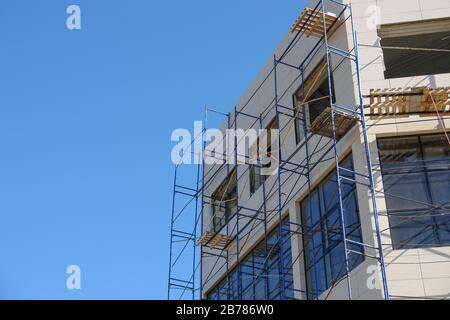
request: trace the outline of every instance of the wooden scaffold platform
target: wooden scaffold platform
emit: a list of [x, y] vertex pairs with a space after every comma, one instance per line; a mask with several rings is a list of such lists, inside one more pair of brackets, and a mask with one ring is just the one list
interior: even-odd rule
[[[304, 31], [307, 37], [314, 36], [320, 38], [324, 36], [324, 25], [323, 21], [324, 15], [322, 11], [309, 8], [305, 8], [304, 10], [294, 23], [291, 28], [291, 33], [299, 32], [300, 31]], [[338, 18], [335, 14], [326, 12], [325, 15], [325, 21], [327, 32], [331, 34], [334, 31], [337, 24]]]
[[[311, 125], [309, 129], [311, 133], [322, 135], [331, 138], [333, 137], [333, 131], [332, 122], [331, 109], [332, 108], [328, 107], [317, 117]], [[357, 122], [357, 117], [346, 112], [335, 109], [334, 114], [334, 122], [336, 131], [336, 135], [338, 140], [344, 136]]]
[[211, 248], [215, 249], [217, 248], [222, 249], [225, 251], [229, 249], [229, 248], [232, 244], [235, 238], [227, 236], [223, 234], [207, 231], [206, 231], [197, 242], [197, 245], [202, 245]]

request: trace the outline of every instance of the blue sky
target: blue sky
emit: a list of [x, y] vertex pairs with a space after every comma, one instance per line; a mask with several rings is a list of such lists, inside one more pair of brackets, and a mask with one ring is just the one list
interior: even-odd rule
[[[231, 108], [278, 44], [304, 5], [304, 1], [234, 0], [222, 1], [200, 0], [134, 0], [130, 1], [90, 0], [77, 1], [55, 0], [0, 0], [0, 299], [165, 299], [167, 291], [169, 232], [173, 169], [170, 157], [172, 131], [177, 128], [192, 128], [194, 120], [202, 120], [204, 105], [226, 112]], [[82, 291], [66, 290], [66, 267], [75, 264], [82, 269]], [[70, 31], [66, 28], [66, 8], [72, 4], [80, 5], [82, 15], [82, 29]]]

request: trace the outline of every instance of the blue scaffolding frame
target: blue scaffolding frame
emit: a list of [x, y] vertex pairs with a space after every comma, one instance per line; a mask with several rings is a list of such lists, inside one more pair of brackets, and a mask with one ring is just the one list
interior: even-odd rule
[[[384, 299], [389, 300], [389, 294], [376, 198], [376, 194], [362, 94], [358, 47], [358, 41], [354, 23], [351, 4], [346, 4], [333, 0], [319, 0], [313, 11], [322, 15], [323, 35], [299, 65], [293, 65], [284, 61], [285, 57], [306, 31], [300, 29], [280, 56], [274, 56], [272, 70], [263, 82], [268, 81], [272, 73], [274, 84], [274, 98], [264, 112], [254, 115], [243, 111], [262, 85], [256, 89], [247, 102], [239, 111], [237, 107], [230, 113], [226, 114], [207, 108], [204, 122], [208, 123], [208, 111], [225, 117], [228, 129], [239, 129], [238, 120], [240, 116], [253, 119], [253, 124], [262, 129], [264, 121], [270, 110], [275, 111], [276, 127], [279, 131], [278, 140], [278, 170], [275, 185], [267, 192], [266, 183], [262, 182], [263, 202], [257, 210], [241, 205], [239, 198], [239, 174], [236, 170], [234, 177], [230, 176], [233, 166], [227, 162], [219, 167], [209, 179], [203, 155], [206, 147], [205, 134], [207, 127], [203, 128], [200, 136], [195, 138], [192, 144], [198, 143], [198, 138], [202, 146], [202, 152], [199, 163], [196, 169], [196, 183], [194, 187], [183, 186], [177, 181], [180, 165], [176, 165], [173, 194], [170, 245], [168, 299], [185, 299], [187, 294], [193, 299], [204, 298], [203, 288], [210, 279], [210, 274], [205, 281], [202, 267], [202, 260], [211, 257], [216, 259], [211, 272], [219, 261], [224, 260], [227, 297], [230, 298], [230, 256], [235, 256], [232, 261], [239, 280], [241, 276], [241, 252], [243, 238], [249, 234], [242, 230], [252, 229], [255, 223], [262, 224], [264, 233], [265, 253], [264, 273], [268, 271], [267, 258], [271, 253], [267, 241], [269, 231], [266, 201], [275, 186], [277, 201], [278, 238], [281, 242], [283, 232], [287, 231], [290, 235], [301, 234], [304, 227], [288, 220], [289, 230], [283, 229], [284, 213], [287, 204], [292, 199], [290, 193], [286, 200], [282, 200], [282, 187], [286, 181], [294, 176], [305, 177], [307, 181], [304, 186], [310, 195], [312, 190], [311, 172], [321, 163], [326, 160], [334, 160], [338, 193], [341, 233], [345, 257], [344, 268], [348, 294], [348, 298], [353, 299], [349, 260], [351, 254], [361, 254], [349, 249], [350, 244], [372, 249], [377, 253], [373, 256], [365, 255], [378, 261], [381, 271], [382, 292]], [[310, 149], [310, 141], [315, 132], [308, 132], [307, 118], [305, 108], [301, 108], [301, 113], [294, 107], [280, 105], [277, 71], [280, 65], [298, 70], [299, 75], [292, 85], [300, 81], [300, 89], [304, 98], [305, 69], [322, 46], [324, 48], [328, 81], [331, 131], [331, 144], [315, 162], [310, 161], [317, 151]], [[366, 186], [371, 196], [372, 213], [374, 214], [376, 246], [361, 243], [347, 238], [342, 188], [342, 183], [346, 180]], [[225, 224], [222, 230], [216, 232], [206, 241], [201, 242], [197, 240], [206, 230], [203, 222], [204, 208], [213, 204], [214, 199], [204, 191], [223, 168], [226, 170], [227, 190], [232, 178], [236, 189], [235, 211], [232, 216], [225, 214]], [[343, 113], [355, 119], [362, 135], [367, 169], [367, 173], [361, 173], [341, 167], [341, 161], [338, 149], [339, 139], [336, 126], [336, 118]], [[357, 106], [351, 107], [337, 104], [333, 92], [333, 76], [332, 58], [333, 54], [353, 64], [356, 70], [356, 84], [358, 97]], [[348, 51], [330, 45], [329, 40], [331, 36], [327, 22], [325, 2], [341, 8], [333, 27], [339, 28], [349, 20], [353, 45], [352, 49]], [[290, 155], [284, 158], [281, 137], [286, 127], [281, 125], [281, 117], [287, 117], [293, 121], [297, 119], [302, 121], [305, 138]], [[232, 241], [236, 249], [236, 253], [232, 255], [225, 244], [223, 248], [209, 247], [210, 242], [221, 232], [225, 232], [225, 239]], [[281, 253], [279, 257], [281, 299], [286, 299], [285, 275], [283, 257]], [[193, 257], [192, 268], [187, 268], [185, 263], [179, 267], [178, 262], [183, 255]], [[177, 225], [178, 218], [183, 215], [193, 218], [193, 224]], [[237, 136], [234, 136], [234, 152], [235, 168], [238, 163]], [[307, 156], [299, 163], [295, 163], [294, 158], [302, 150]], [[186, 198], [185, 203], [178, 212], [176, 205], [180, 197]], [[241, 281], [238, 281], [237, 298], [242, 299]], [[294, 289], [289, 289], [309, 297], [308, 292]], [[236, 221], [231, 231], [229, 226], [231, 218]], [[242, 219], [250, 220], [243, 225], [239, 224]], [[353, 180], [343, 173], [352, 173]], [[366, 183], [359, 181], [356, 177], [364, 178]], [[225, 207], [227, 213], [229, 205], [227, 201]], [[317, 294], [312, 293], [313, 298], [318, 298]], [[331, 153], [333, 158], [325, 159]], [[285, 174], [290, 176], [283, 181]], [[344, 21], [338, 21], [345, 16]], [[226, 151], [222, 156], [227, 157]]]

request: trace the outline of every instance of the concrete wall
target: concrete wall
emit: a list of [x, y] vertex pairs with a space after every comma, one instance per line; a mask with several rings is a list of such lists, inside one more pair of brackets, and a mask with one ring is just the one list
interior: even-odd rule
[[[404, 250], [392, 250], [389, 229], [389, 223], [386, 215], [386, 204], [383, 196], [379, 192], [377, 205], [381, 214], [380, 221], [381, 230], [386, 230], [382, 235], [387, 266], [387, 275], [390, 294], [393, 298], [411, 297], [430, 298], [437, 298], [450, 297], [450, 247], [439, 248]], [[378, 45], [377, 31], [371, 28], [371, 23], [368, 21], [375, 5], [379, 7], [378, 24], [387, 24], [450, 17], [450, 0], [398, 0], [370, 1], [360, 0], [352, 1], [355, 15], [355, 23], [357, 30], [360, 44]], [[371, 48], [360, 48], [361, 71], [363, 94], [368, 94], [371, 89], [423, 86], [437, 87], [450, 85], [450, 74], [444, 74], [384, 80], [384, 68], [381, 49]], [[414, 123], [410, 121], [424, 118], [416, 115], [398, 118], [392, 117], [386, 117], [381, 120], [377, 119], [369, 120], [369, 136], [372, 158], [375, 168], [379, 168], [378, 152], [376, 142], [377, 137], [439, 132], [443, 131], [437, 121]], [[376, 170], [376, 190], [384, 191], [380, 172]], [[359, 166], [364, 165], [363, 154], [359, 157], [354, 153], [354, 162]], [[363, 199], [368, 196], [361, 189], [362, 198], [359, 202], [361, 210], [364, 204]], [[361, 211], [362, 218], [368, 215], [369, 211], [365, 208], [366, 215]], [[446, 121], [446, 127], [450, 128], [450, 121]], [[431, 116], [430, 120], [436, 117]], [[385, 124], [380, 126], [376, 124]]]
[[[388, 229], [382, 234], [386, 259], [390, 294], [396, 297], [450, 297], [450, 248], [441, 248], [406, 250], [391, 250], [388, 218], [380, 218], [381, 230]], [[352, 3], [354, 20], [360, 44], [378, 45], [377, 25], [390, 23], [450, 17], [450, 0], [354, 0], [345, 2]], [[385, 80], [381, 49], [361, 47], [359, 51], [363, 94], [368, 94], [370, 89], [421, 86], [450, 86], [450, 74]], [[255, 115], [263, 114], [263, 128], [275, 117], [274, 105], [274, 84], [273, 59], [271, 57], [237, 104], [237, 109]], [[391, 136], [418, 133], [440, 132], [439, 122], [431, 117], [429, 122], [423, 122], [419, 125], [405, 122], [420, 118], [416, 114], [408, 117], [396, 118], [368, 119], [368, 132], [372, 160], [376, 168], [379, 164], [376, 138], [380, 136]], [[333, 54], [331, 64], [339, 67], [334, 70], [337, 104], [354, 107], [358, 104], [355, 75], [356, 69], [353, 63]], [[283, 177], [282, 201], [286, 202], [282, 214], [289, 215], [292, 222], [301, 223], [298, 202], [306, 196], [308, 191], [306, 178], [295, 174], [292, 178]], [[368, 258], [351, 273], [352, 295], [355, 299], [382, 299], [382, 290], [368, 288], [367, 283], [370, 279], [369, 266], [376, 266], [376, 260]], [[342, 156], [352, 152], [356, 172], [366, 172], [367, 168], [360, 127], [355, 127], [338, 143], [338, 153]], [[299, 71], [279, 64], [277, 71], [279, 103], [284, 106], [292, 107], [292, 96], [300, 85]], [[364, 243], [375, 245], [374, 221], [368, 188], [358, 183], [357, 192]], [[250, 197], [248, 166], [237, 166], [239, 204], [257, 211], [263, 202], [263, 187]], [[263, 233], [261, 221], [242, 218], [239, 222], [240, 233], [247, 235], [240, 240], [240, 260], [261, 240]], [[204, 294], [213, 288], [224, 275], [226, 268], [224, 259], [207, 258], [203, 262]], [[266, 182], [266, 210], [269, 229], [278, 225], [278, 197], [276, 177], [270, 177]], [[292, 256], [296, 262], [293, 267], [296, 289], [305, 290], [305, 275], [301, 236], [292, 236]], [[317, 39], [304, 37], [284, 58], [284, 62], [297, 66], [305, 59], [315, 43]], [[349, 51], [354, 45], [349, 20], [330, 37], [330, 45]], [[329, 150], [330, 160], [319, 163], [312, 173], [313, 187], [334, 169], [334, 152]], [[284, 130], [282, 155], [285, 160], [297, 148], [293, 128]], [[348, 295], [346, 282], [342, 281], [339, 285], [323, 295], [329, 299], [347, 299]], [[206, 188], [205, 192], [210, 195], [226, 177], [226, 165]], [[309, 73], [325, 55], [321, 46], [308, 61], [305, 72]], [[259, 128], [259, 123], [254, 124], [255, 120], [241, 115], [238, 119], [237, 128]], [[279, 58], [294, 36], [289, 32], [274, 53]], [[327, 138], [314, 137], [309, 146], [330, 147], [332, 142]], [[203, 223], [206, 228], [212, 224], [210, 206], [205, 206]], [[386, 206], [382, 192], [377, 194], [377, 203], [380, 213], [386, 213]], [[236, 263], [236, 246], [230, 248], [228, 264], [230, 268]], [[291, 161], [298, 164], [305, 160], [305, 151], [301, 149]], [[326, 2], [326, 11], [339, 13], [342, 7]], [[280, 126], [290, 128], [291, 117], [280, 116]], [[383, 191], [382, 176], [376, 171], [376, 189]], [[229, 234], [235, 234], [237, 226], [235, 218], [228, 226]], [[324, 154], [324, 150], [311, 159], [311, 164]], [[368, 248], [365, 254], [374, 255], [374, 251]], [[251, 210], [242, 210], [243, 214], [252, 215]], [[314, 7], [317, 1], [310, 1], [309, 7]], [[450, 129], [450, 120], [445, 125]], [[298, 293], [297, 298], [306, 298]], [[377, 7], [379, 14], [374, 18]], [[221, 129], [227, 128], [225, 123]], [[205, 252], [211, 251], [204, 247]]]

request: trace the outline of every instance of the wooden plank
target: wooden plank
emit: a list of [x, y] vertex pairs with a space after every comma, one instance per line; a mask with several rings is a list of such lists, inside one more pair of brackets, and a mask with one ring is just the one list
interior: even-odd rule
[[422, 100], [421, 98], [420, 112], [427, 112], [427, 111], [429, 108], [429, 101], [428, 103], [429, 97], [429, 91], [428, 89], [424, 89], [423, 91]]
[[[406, 109], [410, 110], [411, 96], [412, 95], [405, 95], [407, 96], [402, 96], [402, 97], [404, 101], [404, 107], [403, 111], [405, 111]], [[401, 112], [403, 113], [405, 112]]]
[[394, 106], [391, 100], [391, 94], [387, 94], [384, 98], [385, 102], [384, 103], [386, 111], [386, 112], [388, 115], [394, 112]]
[[307, 37], [313, 36], [320, 37], [324, 36], [324, 15], [325, 17], [325, 25], [327, 32], [331, 32], [331, 26], [338, 20], [337, 16], [331, 13], [327, 13], [323, 14], [322, 11], [316, 10], [309, 8], [305, 8], [301, 14], [294, 23], [291, 28], [291, 33], [298, 32], [303, 30]]
[[[430, 91], [430, 93], [433, 97], [434, 101], [439, 112], [448, 112], [448, 106], [450, 106], [450, 88], [446, 87], [448, 88], [438, 88]], [[430, 96], [431, 103], [433, 102]]]
[[409, 101], [409, 102], [406, 106], [404, 112], [405, 113], [410, 113], [411, 107], [411, 101]]
[[[384, 115], [407, 114], [412, 112], [429, 113], [434, 113], [436, 110], [435, 105], [439, 112], [450, 112], [450, 87], [437, 88], [433, 89], [425, 87], [416, 87], [412, 88], [408, 87], [406, 88], [376, 89], [370, 89], [370, 104], [369, 106], [371, 115]], [[413, 102], [418, 104], [414, 104], [414, 109], [412, 105]]]
[[314, 21], [314, 22], [309, 28], [309, 30], [311, 30], [310, 34], [312, 34], [313, 31], [319, 33], [321, 33], [323, 30], [323, 26], [324, 25], [320, 24], [320, 19], [317, 14], [313, 19]]
[[389, 94], [388, 97], [390, 104], [390, 109], [391, 107], [390, 113], [393, 114], [397, 112], [401, 112], [403, 105], [402, 101], [399, 100], [397, 95], [393, 94]]
[[208, 237], [209, 233], [207, 231], [206, 234], [205, 232], [197, 242], [197, 246], [198, 245], [208, 242], [204, 240]]
[[[314, 121], [310, 127], [310, 132], [332, 138], [333, 134], [332, 121], [331, 112], [331, 108], [327, 107]], [[356, 117], [338, 110], [334, 110], [335, 116], [334, 118], [335, 122], [336, 134], [338, 139], [345, 135], [353, 126], [356, 122]]]
[[375, 90], [371, 89], [370, 92], [371, 92], [370, 97], [370, 114], [373, 115], [374, 113], [375, 108], [374, 105], [374, 95], [373, 97], [372, 92]]
[[377, 96], [377, 105], [378, 113], [382, 113], [383, 112], [381, 108], [382, 108], [381, 96]]
[[203, 245], [214, 249], [214, 248], [218, 247], [221, 248], [225, 248], [229, 247], [234, 240], [235, 239], [231, 237], [227, 237], [226, 235], [218, 233], [214, 233], [209, 231], [206, 231], [200, 238], [197, 242], [197, 246], [199, 245]]

